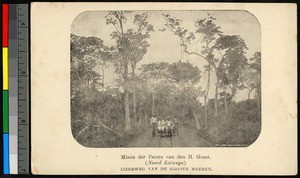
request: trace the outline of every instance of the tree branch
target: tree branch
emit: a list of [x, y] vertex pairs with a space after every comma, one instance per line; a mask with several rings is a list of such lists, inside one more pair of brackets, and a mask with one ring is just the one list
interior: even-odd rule
[[255, 86], [253, 86], [250, 90], [248, 94], [248, 99], [250, 99], [250, 95], [252, 91], [257, 87]]
[[121, 33], [117, 27], [114, 23], [112, 23], [115, 28], [120, 35]]
[[85, 127], [79, 131], [76, 137], [75, 138], [77, 141], [78, 139], [78, 138], [83, 132], [87, 130], [89, 126], [87, 126]]
[[113, 132], [119, 136], [122, 137], [122, 136], [123, 135], [118, 132], [112, 129], [106, 125], [102, 123], [100, 119], [97, 117], [96, 118], [97, 120], [99, 125], [94, 125], [94, 127], [102, 127]]
[[194, 52], [189, 52], [187, 49], [187, 45], [185, 44], [184, 43], [182, 39], [181, 38], [182, 41], [181, 46], [185, 47], [184, 48], [184, 52], [185, 52], [190, 55], [196, 55], [203, 58], [204, 59], [208, 62], [211, 63], [206, 57], [198, 53]]

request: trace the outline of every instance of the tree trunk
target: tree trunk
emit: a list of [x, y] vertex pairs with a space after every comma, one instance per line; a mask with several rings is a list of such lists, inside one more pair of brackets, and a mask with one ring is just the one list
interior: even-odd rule
[[155, 112], [154, 108], [155, 110], [155, 99], [154, 92], [152, 92], [152, 115], [154, 115], [154, 110]]
[[142, 125], [142, 103], [140, 103], [139, 106], [139, 119], [138, 120], [140, 125]]
[[231, 97], [230, 95], [229, 101], [233, 100], [234, 97], [236, 93], [236, 85], [234, 84], [232, 84]]
[[217, 79], [215, 91], [215, 98], [214, 102], [215, 108], [215, 117], [218, 117], [218, 94], [219, 84], [219, 80]]
[[129, 103], [129, 99], [128, 82], [128, 62], [124, 62], [124, 81], [125, 85], [124, 89], [125, 99], [124, 97], [125, 111], [125, 130], [127, 131], [131, 129], [131, 123], [130, 114]]
[[210, 87], [210, 64], [209, 66], [209, 70], [206, 72], [208, 72], [208, 76], [206, 88], [204, 100], [205, 108], [205, 129], [209, 128], [208, 127], [208, 114], [207, 99]]
[[[133, 119], [136, 124], [138, 122], [137, 117], [137, 100], [136, 91], [135, 87], [137, 86], [134, 86], [132, 87], [133, 91], [133, 110], [132, 108], [133, 112]], [[135, 80], [135, 75], [134, 70], [136, 69], [132, 68], [133, 81], [134, 85], [136, 85]]]
[[199, 121], [195, 114], [193, 113], [194, 118], [196, 123], [196, 127], [198, 131], [199, 130], [201, 129]]
[[248, 93], [248, 101], [250, 99], [251, 93], [255, 88], [254, 86], [252, 89], [251, 87], [251, 89]]
[[87, 79], [86, 87], [89, 88], [89, 79]]
[[105, 63], [103, 63], [102, 66], [102, 79], [103, 89], [105, 85], [104, 86], [105, 76], [104, 69]]
[[208, 128], [208, 115], [207, 102], [207, 96], [204, 97], [204, 102], [205, 106], [204, 104], [205, 110], [205, 129]]
[[107, 124], [107, 120], [106, 111], [104, 114], [104, 123]]
[[225, 114], [227, 114], [227, 98], [225, 94], [224, 100], [225, 110]]
[[137, 100], [136, 91], [134, 88], [133, 93], [133, 118], [136, 123], [138, 122], [137, 115]]
[[257, 92], [257, 96], [258, 108], [260, 111], [261, 99], [261, 94], [260, 85], [257, 85], [257, 89], [256, 87]]
[[145, 100], [144, 107], [144, 125], [146, 126], [147, 113], [146, 110], [147, 104]]
[[224, 92], [224, 104], [225, 114], [227, 114], [227, 94], [225, 89], [223, 90]]
[[116, 17], [118, 18], [118, 19], [121, 31], [121, 33], [120, 31], [121, 37], [119, 42], [120, 44], [119, 53], [121, 54], [124, 66], [124, 71], [123, 75], [124, 81], [124, 98], [125, 116], [125, 126], [124, 130], [127, 131], [131, 129], [131, 122], [129, 104], [129, 99], [128, 82], [128, 65], [129, 61], [127, 57], [127, 56], [124, 55], [124, 48], [126, 45], [126, 40], [124, 37], [124, 33], [123, 26], [121, 18]]
[[168, 115], [171, 115], [172, 113], [172, 105], [170, 104], [174, 103], [170, 100], [173, 99], [168, 96], [167, 98], [168, 106]]
[[130, 117], [129, 102], [129, 93], [127, 88], [125, 91], [125, 130], [127, 131], [131, 129], [131, 121]]

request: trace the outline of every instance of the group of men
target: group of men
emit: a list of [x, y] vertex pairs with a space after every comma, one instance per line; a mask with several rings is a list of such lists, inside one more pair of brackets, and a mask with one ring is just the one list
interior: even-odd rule
[[152, 126], [152, 135], [155, 136], [156, 130], [157, 128], [157, 132], [160, 134], [163, 133], [167, 133], [171, 132], [173, 128], [177, 126], [178, 122], [178, 119], [176, 118], [174, 119], [174, 123], [169, 116], [166, 120], [162, 118], [161, 119], [157, 119], [155, 115], [153, 115], [150, 120], [150, 122]]

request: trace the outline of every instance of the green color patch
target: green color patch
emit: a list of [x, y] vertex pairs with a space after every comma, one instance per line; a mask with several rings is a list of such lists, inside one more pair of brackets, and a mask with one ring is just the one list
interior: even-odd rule
[[9, 95], [8, 90], [4, 90], [3, 93], [3, 133], [9, 133]]

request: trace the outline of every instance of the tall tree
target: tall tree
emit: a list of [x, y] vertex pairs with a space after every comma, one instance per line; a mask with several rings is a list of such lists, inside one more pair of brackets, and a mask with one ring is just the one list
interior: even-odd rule
[[[131, 123], [129, 103], [129, 89], [133, 90], [133, 117], [135, 123], [137, 120], [137, 100], [135, 84], [134, 85], [135, 77], [135, 71], [137, 63], [141, 60], [146, 53], [149, 46], [147, 40], [150, 36], [149, 32], [153, 31], [153, 27], [148, 21], [148, 15], [145, 13], [135, 15], [133, 22], [136, 26], [136, 28], [124, 28], [127, 21], [127, 15], [132, 11], [113, 11], [108, 13], [106, 17], [106, 23], [114, 25], [115, 31], [111, 33], [112, 38], [116, 40], [116, 49], [117, 49], [115, 57], [116, 59], [115, 64], [117, 68], [116, 71], [122, 75], [124, 91], [125, 117], [125, 130], [131, 130]], [[132, 75], [131, 80], [129, 74], [129, 65], [132, 71]]]
[[106, 24], [110, 25], [110, 24], [114, 26], [115, 30], [111, 34], [112, 38], [115, 39], [116, 43], [117, 54], [113, 55], [115, 56], [118, 67], [117, 71], [121, 74], [123, 79], [124, 85], [123, 84], [124, 90], [125, 120], [125, 130], [127, 131], [131, 129], [131, 122], [129, 106], [129, 85], [128, 87], [129, 75], [128, 68], [130, 57], [130, 43], [129, 39], [132, 33], [132, 30], [125, 30], [124, 25], [126, 24], [127, 20], [126, 14], [128, 14], [132, 12], [130, 11], [111, 11], [105, 16], [106, 20]]
[[196, 34], [200, 34], [200, 35], [202, 46], [201, 56], [206, 58], [206, 59], [208, 63], [207, 69], [209, 74], [211, 67], [214, 69], [217, 78], [215, 86], [215, 97], [214, 101], [215, 115], [217, 118], [218, 114], [218, 95], [219, 83], [219, 79], [221, 76], [221, 71], [220, 73], [218, 66], [217, 68], [217, 63], [222, 61], [222, 57], [221, 59], [217, 57], [214, 53], [215, 43], [216, 45], [217, 40], [222, 34], [221, 27], [216, 25], [214, 21], [217, 19], [213, 17], [209, 14], [207, 14], [207, 17], [203, 19], [198, 19], [195, 23], [196, 30]]
[[[198, 19], [195, 23], [196, 30], [195, 33], [201, 36], [196, 38], [194, 32], [188, 32], [188, 30], [182, 27], [182, 21], [176, 18], [172, 17], [168, 14], [164, 14], [165, 20], [165, 24], [164, 24], [166, 28], [162, 29], [162, 31], [168, 30], [172, 32], [172, 33], [180, 38], [180, 44], [183, 48], [184, 52], [190, 55], [195, 55], [207, 61], [208, 65], [207, 64], [206, 68], [208, 72], [208, 78], [207, 83], [206, 90], [205, 94], [208, 95], [208, 93], [210, 86], [210, 74], [211, 66], [215, 71], [216, 77], [220, 76], [219, 72], [217, 68], [216, 63], [220, 60], [215, 57], [213, 47], [216, 41], [216, 39], [220, 37], [222, 33], [221, 28], [214, 23], [215, 18], [214, 18], [208, 14], [207, 18], [202, 19]], [[190, 51], [188, 48], [188, 44], [192, 41], [197, 42], [201, 49], [201, 52]], [[218, 116], [218, 90], [219, 82], [218, 79], [216, 83], [215, 100], [215, 115]], [[207, 103], [207, 96], [205, 98], [205, 103]], [[207, 109], [204, 111], [206, 112], [205, 116], [207, 117]]]
[[137, 116], [137, 89], [136, 76], [135, 71], [137, 63], [141, 60], [146, 53], [149, 46], [150, 46], [148, 42], [147, 41], [150, 37], [150, 36], [149, 32], [154, 31], [153, 27], [148, 21], [148, 15], [147, 13], [144, 13], [140, 14], [136, 14], [134, 20], [134, 24], [136, 24], [137, 28], [137, 30], [133, 32], [133, 33], [130, 38], [130, 46], [131, 56], [130, 61], [132, 73], [132, 87], [131, 87], [133, 91], [133, 113], [132, 111], [133, 116], [133, 120], [137, 123], [138, 123]]
[[248, 99], [250, 99], [250, 96], [253, 90], [255, 90], [257, 99], [258, 106], [260, 109], [261, 89], [261, 54], [260, 52], [256, 52], [253, 57], [249, 59], [249, 64], [243, 74], [243, 77], [245, 81], [247, 89], [249, 90], [248, 95]]
[[[244, 71], [247, 65], [247, 59], [245, 55], [247, 49], [248, 49], [244, 41], [240, 36], [234, 35], [230, 36], [228, 35], [224, 35], [219, 38], [218, 38], [214, 47], [219, 52], [222, 57], [222, 58], [218, 66], [218, 70], [220, 71], [219, 82], [221, 87], [222, 86], [224, 91], [225, 90], [230, 87], [231, 91], [231, 92], [230, 96], [225, 98], [226, 102], [227, 100], [231, 101], [235, 96], [238, 89], [242, 89], [244, 87], [244, 83], [242, 79], [242, 74]], [[226, 96], [228, 95], [223, 95]]]

